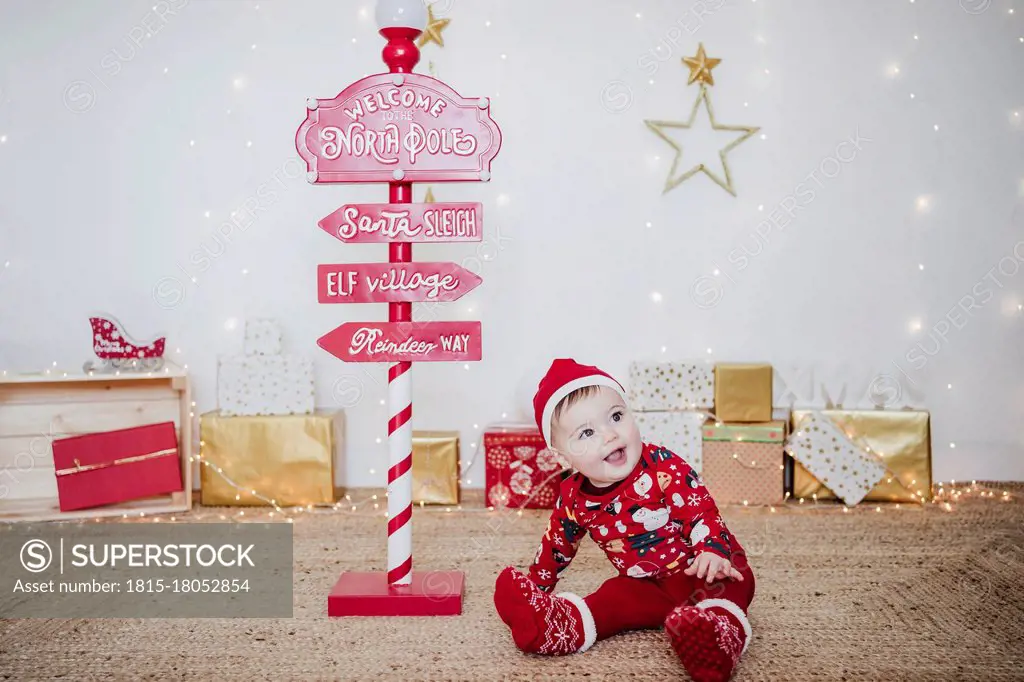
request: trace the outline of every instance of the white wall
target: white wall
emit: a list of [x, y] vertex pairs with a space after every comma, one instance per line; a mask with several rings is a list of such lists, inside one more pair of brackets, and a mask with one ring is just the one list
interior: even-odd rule
[[[440, 10], [452, 18], [443, 49], [428, 45], [418, 71], [434, 60], [438, 75], [466, 96], [489, 96], [505, 140], [490, 183], [435, 186], [437, 200], [484, 201], [488, 242], [415, 247], [416, 259], [482, 260], [483, 287], [445, 309], [449, 318], [483, 320], [485, 361], [471, 365], [423, 364], [414, 368], [415, 428], [461, 429], [468, 456], [479, 424], [520, 415], [525, 373], [555, 356], [573, 355], [623, 376], [630, 360], [656, 357], [770, 361], [781, 368], [811, 370], [836, 393], [845, 382], [848, 403], [871, 404], [868, 387], [879, 373], [901, 378], [901, 401], [932, 410], [936, 479], [1024, 479], [1022, 357], [1024, 228], [1024, 5], [1006, 0], [817, 2], [786, 0], [671, 2], [441, 0]], [[0, 366], [11, 371], [78, 366], [91, 355], [88, 312], [112, 312], [142, 341], [166, 333], [172, 357], [189, 364], [200, 412], [216, 407], [215, 356], [239, 350], [245, 317], [275, 315], [285, 324], [288, 350], [315, 358], [318, 402], [329, 408], [361, 385], [362, 399], [349, 409], [348, 484], [385, 482], [386, 368], [346, 365], [316, 347], [315, 339], [347, 320], [386, 320], [386, 306], [321, 306], [315, 301], [317, 263], [385, 260], [386, 246], [345, 246], [318, 230], [315, 222], [347, 201], [386, 201], [386, 186], [310, 186], [297, 172], [294, 132], [305, 116], [306, 96], [332, 97], [353, 80], [382, 68], [371, 0], [166, 0], [177, 12], [158, 19], [153, 2], [48, 0], [0, 7], [0, 227]], [[684, 120], [697, 93], [679, 59], [696, 53], [698, 41], [717, 59], [711, 96], [719, 124], [760, 125], [762, 133], [731, 152], [735, 198], [701, 175], [662, 195], [672, 151], [642, 124], [645, 118]], [[701, 160], [720, 173], [716, 150], [732, 137], [712, 133], [704, 117], [687, 137], [682, 169]], [[214, 240], [232, 212], [259, 198], [255, 222], [240, 212], [224, 247]], [[478, 488], [484, 479], [480, 460], [466, 476]], [[874, 384], [876, 394], [893, 388], [885, 377]], [[821, 404], [805, 390], [799, 403]]]

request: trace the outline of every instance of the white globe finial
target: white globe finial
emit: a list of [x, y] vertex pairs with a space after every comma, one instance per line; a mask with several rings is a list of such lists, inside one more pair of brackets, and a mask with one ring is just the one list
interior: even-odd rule
[[376, 23], [379, 29], [396, 27], [405, 28], [412, 28], [422, 31], [426, 28], [427, 20], [427, 10], [423, 0], [378, 0], [375, 12]]

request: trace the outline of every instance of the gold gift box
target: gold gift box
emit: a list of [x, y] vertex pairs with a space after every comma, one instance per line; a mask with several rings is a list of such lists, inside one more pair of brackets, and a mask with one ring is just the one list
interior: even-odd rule
[[412, 503], [417, 504], [439, 504], [454, 505], [459, 503], [459, 475], [460, 443], [458, 431], [413, 431], [412, 471]]
[[[927, 502], [932, 496], [930, 429], [930, 415], [927, 411], [907, 410], [861, 410], [827, 409], [817, 411], [837, 424], [848, 436], [853, 443], [879, 457], [889, 470], [889, 474], [865, 496], [864, 501], [907, 502]], [[835, 499], [835, 495], [798, 462], [793, 461], [793, 498]], [[805, 416], [816, 410], [793, 409], [792, 414], [792, 432], [796, 432]]]
[[719, 422], [757, 423], [772, 421], [773, 379], [773, 370], [771, 364], [751, 363], [715, 363], [715, 399], [714, 414]]
[[[344, 440], [344, 416], [342, 412], [320, 412], [310, 415], [250, 416], [225, 416], [215, 411], [200, 415], [200, 457], [211, 465], [201, 464], [201, 501], [205, 506], [263, 506], [271, 504], [270, 499], [280, 507], [335, 503], [334, 472], [336, 450], [340, 450]], [[266, 500], [252, 494], [254, 490]]]

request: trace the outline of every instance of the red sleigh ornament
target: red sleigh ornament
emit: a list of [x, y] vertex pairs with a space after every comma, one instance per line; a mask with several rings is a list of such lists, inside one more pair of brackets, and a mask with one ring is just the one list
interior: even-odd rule
[[[99, 369], [119, 369], [145, 371], [152, 371], [160, 369], [164, 363], [163, 357], [166, 339], [162, 337], [148, 343], [138, 343], [125, 332], [123, 327], [114, 317], [107, 315], [94, 315], [89, 318], [92, 330], [93, 349], [97, 357], [104, 361]], [[88, 373], [96, 368], [91, 360], [82, 367]]]

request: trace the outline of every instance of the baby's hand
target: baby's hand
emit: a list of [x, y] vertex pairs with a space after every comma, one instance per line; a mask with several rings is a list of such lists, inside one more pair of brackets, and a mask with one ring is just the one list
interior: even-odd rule
[[711, 552], [701, 552], [689, 567], [683, 572], [687, 575], [695, 575], [699, 579], [706, 579], [707, 584], [728, 577], [740, 581], [744, 580], [742, 574], [727, 560]]

